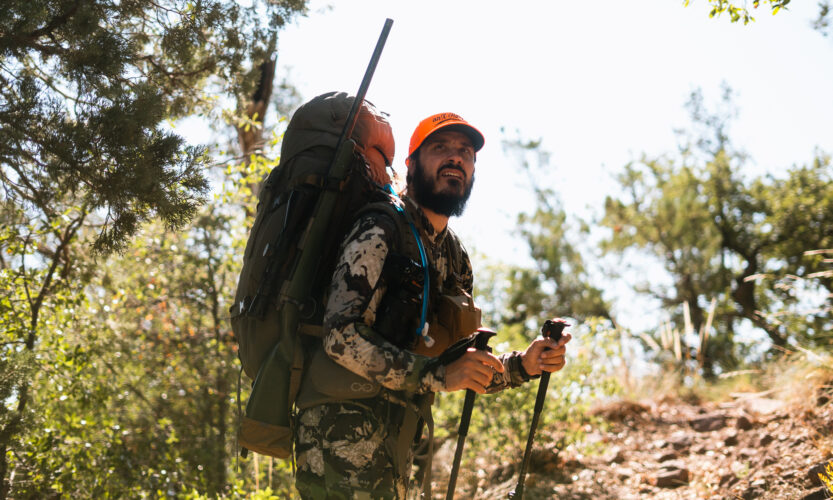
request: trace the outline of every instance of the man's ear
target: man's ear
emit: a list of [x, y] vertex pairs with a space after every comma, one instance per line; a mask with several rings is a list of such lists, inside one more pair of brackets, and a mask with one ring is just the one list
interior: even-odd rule
[[415, 158], [419, 153], [419, 149], [417, 149], [410, 155], [405, 159], [405, 163], [408, 168], [408, 172], [410, 172], [414, 167], [416, 161]]

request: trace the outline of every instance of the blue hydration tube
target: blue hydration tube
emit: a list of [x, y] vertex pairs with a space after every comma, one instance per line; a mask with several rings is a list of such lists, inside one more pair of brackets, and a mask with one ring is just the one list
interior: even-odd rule
[[[430, 281], [429, 274], [429, 270], [424, 246], [417, 230], [414, 224], [410, 218], [406, 216], [406, 219], [416, 240], [424, 273], [424, 283], [423, 290], [421, 319], [416, 331], [417, 336], [422, 337], [427, 347], [431, 347], [435, 342], [428, 334], [428, 329], [429, 325], [426, 323], [428, 304], [428, 294]], [[387, 184], [384, 189], [395, 198], [399, 199], [391, 184]], [[404, 209], [398, 204], [394, 204], [396, 210], [405, 215]]]

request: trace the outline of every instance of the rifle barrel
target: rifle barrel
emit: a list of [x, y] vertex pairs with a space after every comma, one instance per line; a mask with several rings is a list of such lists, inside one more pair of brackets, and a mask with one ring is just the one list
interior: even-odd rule
[[345, 127], [336, 146], [337, 151], [344, 141], [350, 138], [358, 116], [358, 111], [365, 97], [380, 57], [393, 23], [393, 19], [387, 18], [372, 55], [358, 91], [352, 104], [345, 123]]

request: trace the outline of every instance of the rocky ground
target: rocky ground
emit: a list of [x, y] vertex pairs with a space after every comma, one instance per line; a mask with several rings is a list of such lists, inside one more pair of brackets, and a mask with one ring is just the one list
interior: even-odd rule
[[[636, 402], [618, 401], [599, 406], [592, 411], [607, 422], [603, 429], [589, 428], [583, 443], [559, 451], [553, 443], [558, 443], [558, 432], [544, 433], [538, 443], [547, 443], [535, 449], [526, 482], [525, 499], [793, 499], [814, 500], [832, 497], [817, 475], [833, 457], [833, 398], [828, 389], [809, 391], [805, 401], [790, 402], [772, 398], [770, 393], [736, 394], [728, 402], [695, 404], [669, 399]], [[455, 499], [505, 499], [517, 483], [520, 456], [516, 462], [461, 471]], [[435, 498], [444, 498], [449, 466], [453, 449], [450, 442], [441, 448], [435, 460]]]

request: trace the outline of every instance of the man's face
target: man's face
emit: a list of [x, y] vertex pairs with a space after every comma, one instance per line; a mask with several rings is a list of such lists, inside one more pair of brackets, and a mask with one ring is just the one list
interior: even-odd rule
[[429, 136], [422, 144], [408, 166], [408, 191], [419, 205], [446, 216], [461, 215], [471, 192], [474, 183], [475, 157], [474, 147], [468, 137], [461, 132], [440, 130]]

